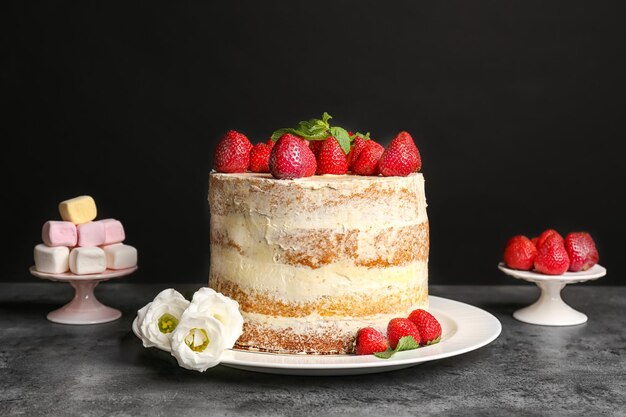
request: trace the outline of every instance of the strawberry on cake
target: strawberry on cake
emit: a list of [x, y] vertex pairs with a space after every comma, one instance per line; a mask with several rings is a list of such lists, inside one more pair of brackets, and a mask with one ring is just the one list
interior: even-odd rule
[[420, 154], [408, 132], [399, 133], [386, 149], [365, 134], [353, 134], [329, 123], [330, 116], [324, 114], [322, 118], [302, 122], [295, 128], [278, 129], [270, 140], [253, 146], [245, 135], [230, 130], [218, 144], [214, 162], [215, 171], [209, 175], [210, 241], [211, 257], [208, 285], [238, 302], [245, 321], [243, 333], [235, 345], [240, 348], [279, 353], [334, 354], [353, 353], [355, 340], [360, 329], [369, 328], [385, 332], [391, 319], [408, 316], [414, 310], [428, 308], [428, 271], [429, 231]]

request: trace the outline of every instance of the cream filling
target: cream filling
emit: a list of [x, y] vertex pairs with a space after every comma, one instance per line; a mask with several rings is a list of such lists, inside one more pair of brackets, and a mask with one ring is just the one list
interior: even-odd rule
[[416, 211], [409, 210], [404, 206], [381, 205], [379, 210], [370, 209], [366, 220], [363, 216], [364, 208], [359, 204], [352, 204], [349, 210], [334, 210], [332, 216], [326, 213], [330, 208], [319, 210], [303, 212], [292, 212], [289, 216], [269, 215], [261, 210], [249, 207], [244, 215], [237, 212], [226, 216], [222, 215], [212, 214], [212, 224], [222, 229], [228, 230], [250, 224], [254, 229], [270, 229], [279, 232], [296, 229], [329, 229], [341, 232], [354, 229], [361, 230], [365, 227], [369, 230], [378, 231], [394, 227], [403, 227], [422, 223], [428, 221], [425, 209]]
[[[242, 249], [245, 254], [258, 259], [273, 259], [278, 246], [283, 251], [293, 250], [305, 253], [307, 248], [303, 246], [295, 239], [290, 239], [291, 245], [284, 244], [285, 239], [280, 239], [289, 231], [293, 232], [298, 229], [312, 230], [305, 227], [293, 227], [270, 218], [256, 214], [242, 215], [235, 213], [224, 216], [216, 215], [211, 218], [211, 229], [221, 233]], [[427, 220], [425, 216], [421, 221], [414, 221], [409, 223], [393, 222], [386, 226], [378, 227], [369, 224], [358, 229], [356, 254], [361, 259], [374, 259], [380, 255], [385, 255], [389, 250], [378, 246], [374, 237], [384, 233], [391, 241], [402, 238], [402, 227], [418, 225]], [[345, 224], [340, 224], [330, 228], [334, 233], [342, 234], [351, 229]], [[303, 222], [298, 226], [306, 226], [309, 222]]]
[[407, 311], [399, 311], [392, 314], [379, 314], [366, 317], [334, 316], [331, 318], [322, 316], [315, 314], [304, 317], [293, 317], [271, 316], [262, 314], [242, 312], [242, 314], [246, 323], [271, 330], [280, 331], [288, 329], [298, 334], [309, 334], [316, 333], [323, 334], [327, 332], [355, 334], [360, 329], [366, 327], [373, 327], [386, 335], [386, 328], [390, 320], [397, 317], [406, 317], [416, 308], [428, 309], [428, 298], [425, 303], [420, 305], [415, 305]]
[[426, 287], [428, 283], [428, 270], [427, 261], [419, 261], [404, 265], [384, 268], [371, 268], [355, 266], [352, 261], [344, 260], [314, 269], [265, 261], [256, 256], [242, 256], [235, 248], [211, 245], [212, 258], [210, 275], [237, 284], [243, 291], [259, 291], [268, 293], [281, 300], [289, 302], [303, 302], [312, 301], [322, 296], [343, 296], [371, 292], [381, 294], [397, 291], [397, 288], [407, 288]]

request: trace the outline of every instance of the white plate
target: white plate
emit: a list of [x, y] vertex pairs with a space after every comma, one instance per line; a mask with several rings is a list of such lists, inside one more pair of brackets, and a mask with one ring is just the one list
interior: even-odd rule
[[[425, 362], [459, 355], [484, 346], [497, 338], [502, 328], [497, 318], [482, 309], [463, 303], [430, 295], [430, 311], [442, 325], [442, 341], [434, 345], [397, 353], [389, 359], [379, 359], [372, 355], [291, 355], [253, 352], [235, 349], [225, 351], [221, 361], [221, 365], [244, 370], [277, 374], [304, 375], [351, 375], [384, 372], [405, 368]], [[136, 320], [133, 323], [133, 331], [139, 337]]]

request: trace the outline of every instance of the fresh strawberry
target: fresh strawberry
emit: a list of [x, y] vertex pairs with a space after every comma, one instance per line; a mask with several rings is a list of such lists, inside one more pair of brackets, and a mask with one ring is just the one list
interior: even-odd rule
[[384, 151], [384, 147], [375, 141], [371, 139], [365, 142], [364, 148], [359, 153], [357, 159], [353, 161], [351, 169], [353, 174], [360, 175], [370, 176], [378, 174], [378, 169], [379, 161]]
[[537, 247], [539, 237], [538, 239], [538, 237], [534, 237], [530, 239], [534, 246]]
[[550, 275], [560, 275], [568, 270], [570, 262], [562, 237], [558, 233], [548, 236], [538, 248], [537, 255], [534, 262], [534, 270], [540, 273]]
[[510, 238], [505, 247], [503, 259], [505, 264], [510, 268], [521, 270], [531, 270], [534, 264], [535, 258], [537, 255], [537, 250], [534, 244], [526, 236], [520, 235]]
[[574, 272], [583, 271], [587, 270], [599, 262], [599, 255], [593, 239], [589, 233], [585, 232], [571, 232], [565, 238], [565, 247], [569, 257], [570, 261], [569, 271]]
[[271, 151], [272, 147], [265, 143], [258, 143], [254, 145], [250, 153], [250, 171], [260, 173], [269, 173], [269, 158]]
[[406, 132], [400, 132], [391, 142], [381, 157], [379, 163], [379, 172], [384, 176], [406, 176], [413, 172], [418, 172], [421, 168], [421, 156], [411, 136]]
[[347, 156], [348, 165], [350, 170], [352, 170], [353, 165], [360, 153], [364, 148], [367, 141], [358, 135], [355, 139]]
[[558, 237], [563, 242], [563, 238], [556, 230], [552, 229], [545, 229], [547, 230], [543, 231], [537, 239], [535, 246], [536, 246], [538, 250], [548, 238], [554, 235]]
[[250, 152], [253, 146], [245, 135], [233, 130], [229, 130], [217, 144], [214, 157], [214, 167], [218, 172], [227, 173], [241, 173], [247, 171], [249, 164]]
[[273, 148], [273, 147], [275, 143], [272, 139], [271, 137], [267, 140], [266, 144], [271, 148]]
[[434, 316], [427, 311], [422, 309], [413, 310], [407, 319], [414, 323], [418, 330], [421, 338], [421, 345], [427, 345], [435, 343], [440, 339], [442, 333], [442, 329], [440, 324]]
[[382, 333], [371, 327], [366, 327], [358, 330], [355, 346], [355, 353], [358, 355], [366, 355], [378, 352], [383, 352], [387, 350], [389, 346], [388, 341]]
[[395, 318], [390, 320], [388, 324], [387, 331], [387, 336], [390, 345], [392, 349], [395, 349], [400, 339], [405, 336], [412, 336], [416, 342], [416, 343], [421, 344], [421, 339], [420, 334], [418, 329], [414, 323], [408, 319], [404, 318]]
[[317, 159], [320, 150], [322, 146], [326, 140], [309, 140], [308, 143], [309, 147]]
[[348, 166], [346, 156], [339, 143], [334, 137], [329, 137], [323, 141], [317, 156], [317, 165], [316, 174], [320, 175], [327, 174], [342, 175], [346, 173], [348, 169]]
[[412, 137], [409, 133], [405, 131], [400, 131], [396, 136], [396, 137], [391, 141], [390, 146], [394, 144], [402, 142], [410, 145], [415, 148], [416, 151], [419, 155], [419, 152]]
[[385, 152], [381, 157], [379, 164], [380, 173], [384, 176], [406, 176], [413, 172], [418, 172], [421, 168], [421, 156], [411, 136], [408, 132], [403, 131], [398, 134], [390, 143]]
[[270, 171], [275, 178], [282, 179], [290, 179], [310, 176], [314, 175], [316, 168], [316, 163], [314, 154], [309, 148], [306, 140], [292, 134], [287, 133], [280, 137], [270, 152], [269, 163], [269, 167]]

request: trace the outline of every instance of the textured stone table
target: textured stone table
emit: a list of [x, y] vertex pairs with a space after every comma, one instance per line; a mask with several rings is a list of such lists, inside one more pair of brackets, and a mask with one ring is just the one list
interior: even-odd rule
[[[219, 415], [242, 416], [352, 415], [361, 416], [478, 415], [483, 416], [534, 415], [626, 415], [626, 340], [625, 335], [626, 287], [601, 287], [582, 284], [568, 286], [562, 293], [566, 302], [590, 316], [587, 324], [571, 327], [540, 327], [517, 322], [510, 316], [513, 311], [532, 302], [538, 296], [538, 288], [528, 285], [476, 287], [466, 286], [432, 286], [430, 293], [475, 305], [494, 314], [503, 324], [502, 334], [492, 343], [476, 351], [394, 372], [359, 376], [333, 377], [296, 377], [247, 372], [219, 366], [201, 374], [179, 368], [161, 352], [143, 348], [129, 329], [136, 310], [154, 297], [164, 286], [137, 285], [127, 282], [105, 282], [96, 289], [97, 297], [106, 304], [123, 310], [122, 319], [107, 324], [84, 326], [57, 325], [45, 320], [46, 313], [70, 300], [72, 291], [69, 285], [57, 283], [0, 284], [0, 416], [207, 416]], [[197, 285], [173, 286], [182, 292], [196, 290]]]

